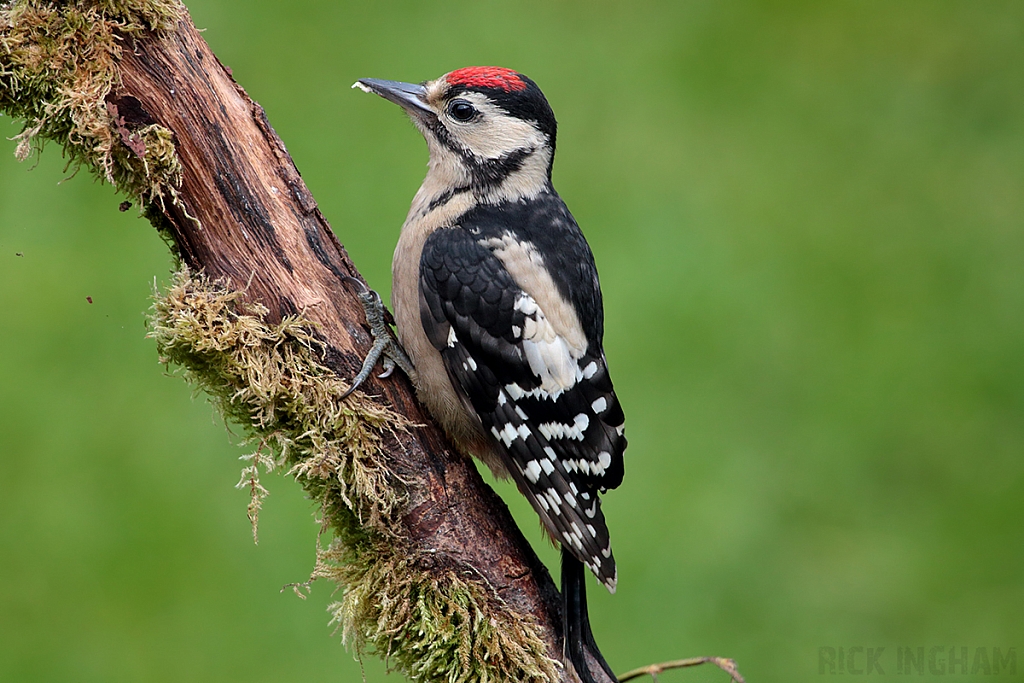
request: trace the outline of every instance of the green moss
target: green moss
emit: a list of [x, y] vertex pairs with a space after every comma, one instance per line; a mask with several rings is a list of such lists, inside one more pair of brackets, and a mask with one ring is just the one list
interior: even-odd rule
[[175, 0], [145, 0], [53, 2], [18, 0], [0, 8], [0, 111], [25, 120], [15, 152], [19, 161], [27, 158], [48, 139], [60, 144], [71, 165], [85, 164], [100, 177], [143, 202], [163, 202], [166, 197], [174, 197], [181, 180], [181, 168], [174, 151], [173, 134], [167, 129], [154, 124], [130, 133], [134, 149], [122, 142], [122, 134], [105, 100], [119, 79], [117, 63], [130, 38], [149, 31], [172, 29], [185, 14], [184, 6]]

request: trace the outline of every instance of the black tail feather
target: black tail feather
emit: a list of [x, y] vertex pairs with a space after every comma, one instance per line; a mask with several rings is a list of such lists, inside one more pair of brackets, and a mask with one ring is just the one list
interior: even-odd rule
[[563, 602], [563, 620], [564, 654], [571, 663], [582, 683], [596, 683], [586, 659], [586, 648], [611, 680], [617, 683], [617, 679], [602, 655], [594, 639], [589, 621], [586, 594], [586, 569], [583, 563], [563, 546], [562, 551], [561, 583]]

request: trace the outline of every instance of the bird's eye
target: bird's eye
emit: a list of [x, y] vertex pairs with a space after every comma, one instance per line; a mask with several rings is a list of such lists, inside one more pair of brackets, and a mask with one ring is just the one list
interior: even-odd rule
[[463, 100], [455, 100], [449, 107], [449, 114], [455, 119], [463, 122], [468, 121], [476, 115], [477, 111], [471, 104]]

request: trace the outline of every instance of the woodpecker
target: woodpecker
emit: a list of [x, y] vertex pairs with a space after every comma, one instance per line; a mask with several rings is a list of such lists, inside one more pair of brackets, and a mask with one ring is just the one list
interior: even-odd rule
[[[591, 248], [550, 180], [556, 144], [556, 119], [545, 97], [534, 81], [512, 69], [470, 66], [420, 84], [362, 78], [354, 86], [402, 106], [424, 137], [429, 150], [428, 172], [404, 222], [394, 255], [392, 301], [397, 336], [407, 358], [387, 334], [377, 334], [377, 343], [354, 384], [365, 378], [383, 351], [389, 373], [395, 362], [410, 374], [419, 397], [463, 452], [478, 456], [500, 477], [510, 476], [533, 506], [548, 533], [561, 546], [564, 653], [584, 683], [595, 681], [585, 655], [586, 650], [612, 680], [616, 680], [594, 641], [587, 614], [584, 566], [614, 593], [618, 574], [598, 494], [618, 486], [623, 478], [624, 416], [611, 382], [602, 343], [604, 328], [602, 294]], [[372, 327], [380, 330], [383, 311], [378, 298], [366, 311]]]

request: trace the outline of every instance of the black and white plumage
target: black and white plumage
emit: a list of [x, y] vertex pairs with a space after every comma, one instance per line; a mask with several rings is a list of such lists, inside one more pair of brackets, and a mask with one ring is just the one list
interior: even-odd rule
[[[583, 333], [584, 344], [560, 336], [542, 308], [503, 263], [503, 259], [542, 259], [531, 236], [538, 232], [561, 232], [566, 244], [564, 253], [583, 277], [570, 278], [571, 271], [556, 269], [551, 273], [559, 296], [600, 301], [595, 269], [579, 230], [557, 195], [550, 190], [534, 201], [479, 206], [460, 217], [458, 225], [433, 232], [424, 244], [420, 265], [421, 318], [428, 337], [441, 356], [455, 387], [466, 395], [487, 432], [503, 446], [508, 458], [506, 467], [554, 537], [589, 567], [608, 588], [614, 591], [616, 576], [608, 532], [596, 492], [617, 486], [622, 480], [623, 416], [612, 388], [600, 342], [600, 317], [588, 320], [591, 334]], [[563, 216], [557, 228], [552, 216]]]
[[562, 546], [566, 652], [584, 683], [594, 680], [582, 652], [587, 648], [614, 681], [590, 633], [582, 568], [586, 565], [611, 592], [615, 590], [617, 574], [599, 494], [618, 486], [623, 479], [624, 416], [612, 386], [602, 346], [604, 309], [594, 257], [579, 227], [551, 184], [556, 124], [546, 100], [532, 80], [512, 71], [487, 66], [458, 70], [422, 85], [364, 79], [356, 85], [404, 106], [426, 139], [431, 153], [427, 175], [403, 227], [393, 264], [393, 304], [398, 335], [415, 369], [413, 376], [420, 398], [464, 450], [480, 457], [500, 475], [509, 474], [540, 516], [545, 528]]

